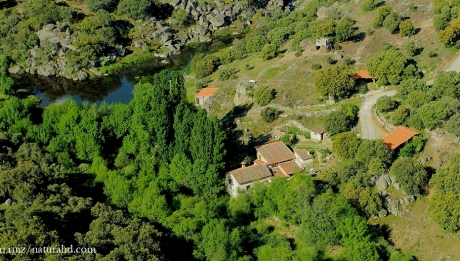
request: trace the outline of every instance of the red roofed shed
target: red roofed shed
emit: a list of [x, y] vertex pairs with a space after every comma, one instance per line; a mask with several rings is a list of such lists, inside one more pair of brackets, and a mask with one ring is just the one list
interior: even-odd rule
[[418, 134], [418, 133], [407, 128], [403, 126], [399, 126], [389, 134], [383, 139], [384, 143], [392, 150], [394, 150], [403, 144], [407, 143], [410, 139]]
[[376, 77], [370, 75], [368, 71], [366, 70], [359, 70], [357, 73], [352, 76], [352, 78], [356, 80], [363, 79], [369, 80], [369, 79], [373, 81], [374, 83], [376, 78]]
[[209, 98], [209, 97], [213, 96], [214, 92], [218, 90], [220, 88], [211, 87], [209, 88], [204, 88], [199, 92], [195, 95], [195, 100], [197, 105], [203, 105]]

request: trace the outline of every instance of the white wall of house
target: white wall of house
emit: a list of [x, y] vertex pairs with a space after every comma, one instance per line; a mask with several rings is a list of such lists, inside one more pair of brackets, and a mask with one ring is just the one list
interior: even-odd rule
[[318, 134], [314, 132], [311, 132], [311, 139], [314, 140], [322, 141], [323, 137], [322, 134]]
[[238, 183], [233, 176], [228, 173], [226, 175], [225, 184], [227, 191], [231, 196], [235, 197], [237, 196], [239, 191], [243, 191], [249, 189], [254, 183], [259, 182], [263, 182], [268, 181], [268, 178], [263, 179], [255, 181], [256, 182], [250, 182], [242, 184], [238, 184]]
[[205, 104], [205, 103], [209, 98], [211, 96], [197, 96], [199, 97], [195, 97], [195, 100], [197, 105], [201, 105]]

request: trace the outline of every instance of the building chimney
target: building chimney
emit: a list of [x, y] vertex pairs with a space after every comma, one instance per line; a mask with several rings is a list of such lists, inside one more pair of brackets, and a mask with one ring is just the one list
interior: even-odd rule
[[307, 154], [310, 155], [310, 151], [308, 150], [307, 149]]
[[247, 162], [243, 161], [241, 163], [241, 168], [245, 168], [246, 167], [246, 163]]

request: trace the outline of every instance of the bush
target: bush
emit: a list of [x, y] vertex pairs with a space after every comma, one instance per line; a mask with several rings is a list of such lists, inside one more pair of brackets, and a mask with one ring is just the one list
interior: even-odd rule
[[387, 16], [392, 12], [392, 8], [387, 6], [384, 6], [377, 8], [377, 10], [373, 20], [373, 27], [377, 29], [378, 28], [382, 27]]
[[278, 109], [270, 107], [265, 107], [261, 112], [261, 116], [264, 121], [268, 123], [270, 123], [274, 121], [278, 118], [281, 113]]
[[379, 3], [378, 1], [374, 0], [369, 0], [365, 1], [362, 5], [362, 7], [361, 5], [363, 11], [370, 11], [374, 10], [378, 7]]
[[330, 64], [335, 64], [336, 63], [336, 59], [335, 61], [331, 56], [327, 56], [326, 59], [327, 63]]
[[394, 110], [398, 105], [396, 101], [392, 99], [388, 96], [383, 96], [379, 98], [376, 103], [376, 107], [378, 111], [384, 113]]
[[391, 12], [385, 19], [383, 24], [385, 28], [386, 28], [392, 33], [393, 33], [398, 29], [401, 22], [401, 16], [397, 13], [395, 12]]
[[248, 39], [246, 43], [246, 49], [247, 53], [252, 53], [261, 51], [265, 44], [267, 44], [268, 41], [266, 37], [260, 36], [256, 36]]
[[265, 86], [260, 86], [254, 93], [254, 100], [258, 105], [263, 106], [267, 105], [274, 97], [274, 90], [270, 89], [269, 88]]
[[398, 107], [400, 108], [396, 109], [392, 116], [392, 123], [395, 125], [406, 125], [410, 115], [410, 111], [408, 108], [402, 107]]
[[143, 19], [150, 15], [154, 6], [154, 1], [152, 0], [121, 0], [118, 5], [118, 12], [121, 14], [126, 15], [131, 18], [137, 20]]
[[261, 57], [265, 60], [269, 60], [275, 57], [276, 55], [276, 49], [277, 49], [275, 45], [273, 44], [265, 44], [262, 49], [261, 53]]
[[234, 68], [224, 68], [218, 72], [218, 78], [220, 81], [224, 81], [230, 79], [235, 79], [236, 77], [236, 75], [235, 75], [238, 71]]
[[399, 25], [400, 35], [404, 37], [409, 37], [415, 34], [415, 29], [411, 21], [409, 20], [403, 20]]
[[356, 62], [354, 59], [348, 57], [344, 57], [346, 58], [343, 58], [342, 63], [343, 61], [343, 64], [347, 66], [352, 65]]
[[313, 63], [311, 67], [312, 69], [317, 70], [321, 69], [323, 67], [319, 64], [315, 63]]
[[193, 61], [192, 68], [198, 78], [203, 78], [212, 74], [220, 64], [219, 58], [213, 55], [199, 55], [193, 59]]

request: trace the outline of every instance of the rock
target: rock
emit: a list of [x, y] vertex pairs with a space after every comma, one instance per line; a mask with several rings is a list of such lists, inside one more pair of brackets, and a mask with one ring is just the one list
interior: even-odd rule
[[197, 34], [201, 36], [203, 36], [207, 34], [209, 30], [207, 30], [209, 29], [205, 27], [200, 25], [197, 25], [195, 28], [195, 30], [196, 34]]
[[58, 28], [59, 32], [66, 32], [69, 26], [67, 24], [63, 24]]
[[65, 32], [68, 36], [69, 35], [71, 34], [71, 30], [70, 27], [67, 27]]
[[379, 191], [383, 191], [387, 189], [388, 187], [388, 183], [386, 179], [382, 176], [381, 176], [377, 179], [376, 184], [376, 186], [378, 190]]
[[80, 70], [80, 71], [77, 72], [77, 78], [79, 81], [83, 81], [87, 79], [88, 79], [89, 76], [88, 73], [85, 72]]
[[12, 199], [8, 198], [5, 202], [4, 204], [8, 205], [9, 207], [12, 203]]
[[388, 211], [389, 212], [396, 216], [398, 216], [400, 215], [399, 206], [399, 200], [394, 200], [387, 197], [385, 202], [385, 206]]
[[427, 157], [422, 157], [421, 159], [421, 163], [424, 164], [428, 161]]
[[126, 50], [123, 46], [119, 45], [117, 45], [116, 47], [115, 45], [116, 53], [117, 55], [122, 57], [126, 55]]
[[138, 41], [134, 41], [133, 43], [135, 48], [141, 48], [142, 46], [142, 44]]
[[388, 185], [391, 185], [393, 183], [392, 180], [388, 174], [384, 174], [382, 177], [386, 180]]
[[170, 4], [170, 5], [174, 7], [174, 8], [179, 6], [181, 2], [181, 0], [172, 0]]
[[437, 160], [436, 165], [437, 169], [438, 168], [442, 167], [443, 163], [441, 160]]
[[394, 188], [399, 190], [400, 188], [400, 184], [395, 182], [395, 183], [392, 184], [392, 185]]
[[404, 204], [409, 205], [411, 203], [415, 202], [415, 197], [413, 195], [409, 195], [407, 196], [402, 199], [404, 203]]
[[335, 56], [335, 60], [340, 60], [344, 57], [340, 54], [336, 54]]
[[384, 209], [381, 209], [378, 214], [379, 217], [386, 217], [388, 215], [388, 211]]
[[455, 137], [453, 142], [455, 143], [459, 143], [460, 141], [460, 137], [456, 137], [458, 136]]
[[214, 15], [209, 20], [213, 27], [220, 27], [224, 25], [225, 23], [225, 15], [221, 13]]
[[56, 71], [56, 63], [53, 61], [48, 62], [45, 66], [41, 66], [37, 68], [37, 74], [44, 76], [55, 76], [57, 72]]
[[17, 65], [11, 68], [8, 69], [9, 73], [14, 74], [18, 74], [22, 69], [23, 68], [19, 65]]
[[95, 75], [100, 76], [103, 74], [96, 68], [92, 68], [89, 70], [95, 74]]
[[49, 25], [45, 25], [43, 26], [43, 30], [48, 31], [52, 31], [55, 27], [55, 25], [53, 24], [47, 24]]

